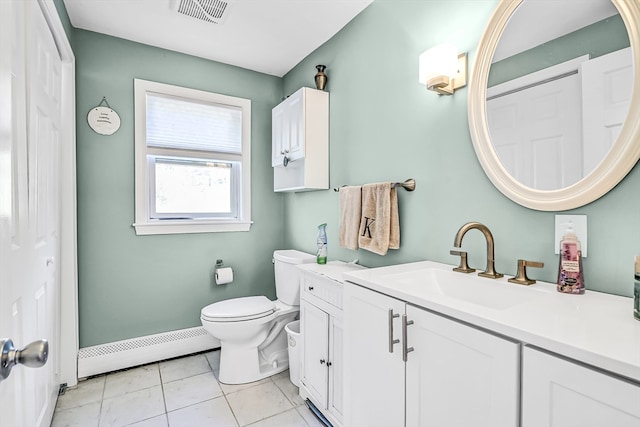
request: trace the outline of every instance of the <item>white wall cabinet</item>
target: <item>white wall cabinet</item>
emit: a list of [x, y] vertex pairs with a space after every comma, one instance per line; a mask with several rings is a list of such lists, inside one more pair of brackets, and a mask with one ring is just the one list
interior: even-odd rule
[[301, 88], [272, 109], [272, 165], [274, 169], [274, 191], [304, 191], [324, 189], [329, 189], [329, 170], [328, 166], [329, 152], [329, 93], [310, 88]]
[[631, 383], [589, 368], [526, 346], [523, 351], [523, 366], [522, 427], [569, 427], [573, 426], [588, 427], [614, 426], [619, 427], [640, 427], [640, 387]]
[[459, 426], [463, 425], [486, 426], [519, 426], [519, 344], [427, 311], [391, 297], [348, 283], [344, 290], [345, 361], [345, 426]]

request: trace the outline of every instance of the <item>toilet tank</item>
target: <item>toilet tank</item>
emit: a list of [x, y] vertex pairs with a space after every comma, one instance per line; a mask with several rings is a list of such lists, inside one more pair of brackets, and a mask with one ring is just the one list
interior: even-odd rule
[[316, 256], [295, 250], [276, 250], [273, 255], [276, 290], [278, 300], [286, 304], [296, 306], [300, 304], [300, 282], [301, 272], [296, 266], [297, 265], [316, 262]]

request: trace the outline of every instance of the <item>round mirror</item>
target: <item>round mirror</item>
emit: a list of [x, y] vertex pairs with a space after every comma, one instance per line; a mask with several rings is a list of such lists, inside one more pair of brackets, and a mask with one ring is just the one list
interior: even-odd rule
[[626, 176], [640, 157], [640, 4], [635, 0], [502, 0], [493, 15], [480, 42], [469, 89], [469, 123], [475, 151], [486, 174], [500, 191], [515, 202], [533, 209], [551, 211], [571, 209], [590, 203], [605, 194]]

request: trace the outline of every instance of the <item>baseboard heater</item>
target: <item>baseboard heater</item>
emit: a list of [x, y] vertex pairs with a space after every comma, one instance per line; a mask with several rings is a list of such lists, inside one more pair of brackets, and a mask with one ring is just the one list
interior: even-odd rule
[[209, 334], [202, 326], [172, 331], [88, 347], [80, 349], [78, 355], [78, 378], [82, 378], [123, 369], [212, 349], [220, 347], [220, 342]]

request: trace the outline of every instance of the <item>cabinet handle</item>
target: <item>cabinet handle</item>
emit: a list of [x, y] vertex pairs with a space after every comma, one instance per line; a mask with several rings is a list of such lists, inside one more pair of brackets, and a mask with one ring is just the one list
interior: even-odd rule
[[314, 287], [312, 286], [308, 286], [308, 290], [311, 291], [313, 291]]
[[320, 362], [320, 364], [325, 364], [326, 360], [325, 362], [325, 359], [321, 359]]
[[398, 343], [401, 341], [398, 339], [394, 339], [393, 336], [393, 318], [397, 318], [401, 315], [393, 313], [393, 309], [389, 309], [388, 312], [388, 320], [389, 342], [389, 353], [393, 353], [393, 345]]
[[407, 320], [407, 316], [406, 314], [402, 316], [402, 329], [403, 351], [403, 360], [405, 363], [408, 359], [408, 353], [414, 351], [414, 347], [408, 347], [407, 344], [407, 326], [415, 324], [413, 323], [415, 322], [411, 320]]
[[327, 363], [327, 367], [333, 366], [332, 365], [332, 363], [328, 361]]
[[283, 167], [287, 167], [290, 162], [289, 156], [288, 158], [285, 154], [283, 157], [283, 163], [282, 161]]

